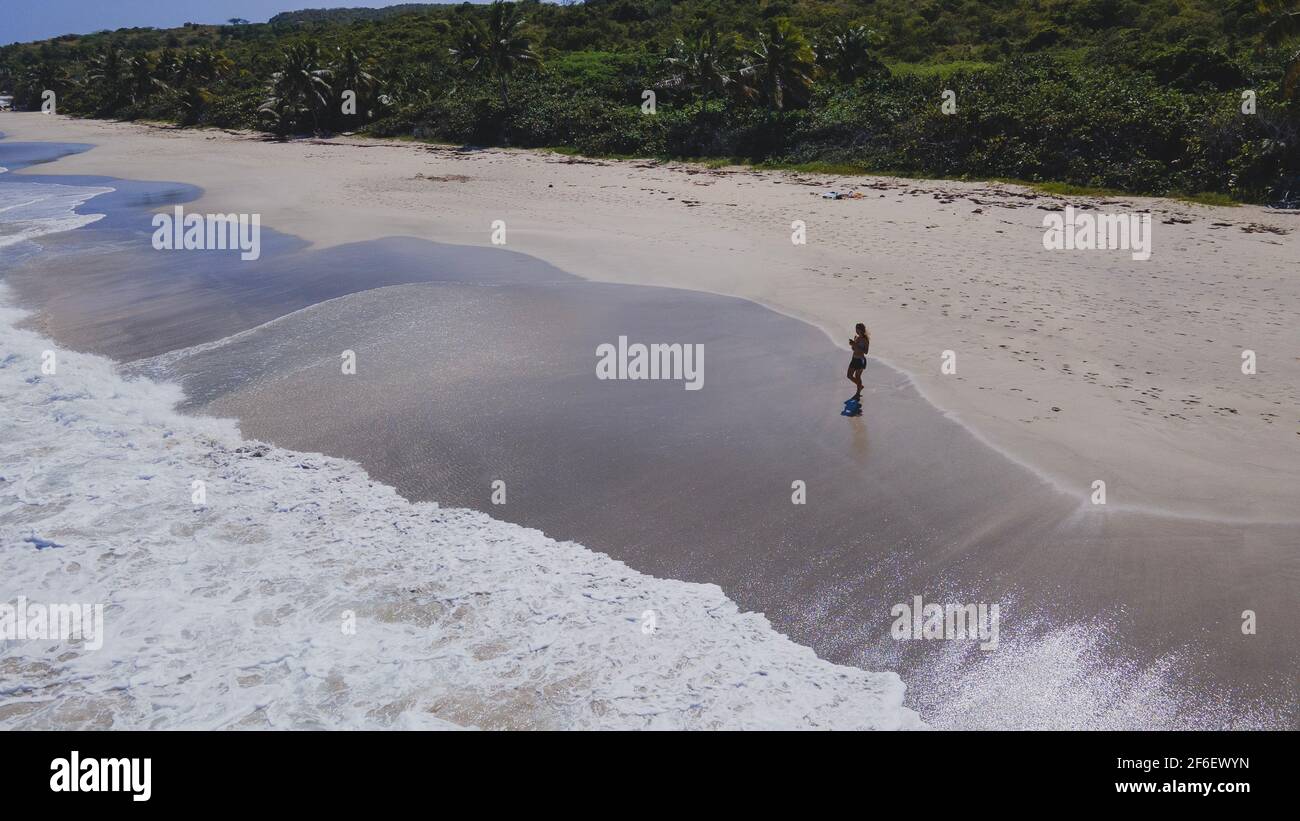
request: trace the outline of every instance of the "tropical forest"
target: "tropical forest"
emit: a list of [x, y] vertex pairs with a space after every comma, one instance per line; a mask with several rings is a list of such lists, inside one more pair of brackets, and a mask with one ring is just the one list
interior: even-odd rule
[[558, 2], [517, 1], [292, 11], [258, 24], [237, 18], [170, 29], [135, 28], [0, 47], [0, 95], [11, 95], [16, 108], [75, 116], [260, 131], [269, 139], [345, 134], [468, 145], [538, 148], [592, 156], [666, 158], [838, 172], [1022, 181], [1065, 188], [1185, 197], [1210, 202], [1268, 202], [1300, 174], [1300, 0], [590, 0]]

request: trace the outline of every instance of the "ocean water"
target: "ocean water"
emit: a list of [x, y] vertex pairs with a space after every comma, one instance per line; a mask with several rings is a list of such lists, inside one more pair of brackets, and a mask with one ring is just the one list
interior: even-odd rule
[[[0, 641], [0, 728], [74, 728], [830, 728], [896, 729], [922, 726], [916, 714], [903, 706], [904, 686], [898, 676], [832, 664], [776, 632], [762, 615], [743, 612], [716, 586], [653, 578], [599, 553], [473, 511], [407, 501], [351, 462], [245, 442], [232, 421], [179, 414], [180, 387], [121, 376], [111, 359], [62, 349], [24, 324], [24, 310], [0, 307], [0, 602], [101, 603], [105, 606], [105, 642]], [[20, 254], [39, 253], [41, 238], [95, 224], [94, 201], [111, 187], [0, 183], [0, 223], [7, 223], [0, 272]], [[204, 503], [195, 503], [195, 482], [203, 482]]]
[[43, 235], [70, 230], [92, 223], [102, 218], [102, 214], [78, 213], [76, 208], [99, 194], [109, 193], [114, 189], [44, 183], [13, 182], [6, 184], [0, 196], [0, 248], [5, 248]]

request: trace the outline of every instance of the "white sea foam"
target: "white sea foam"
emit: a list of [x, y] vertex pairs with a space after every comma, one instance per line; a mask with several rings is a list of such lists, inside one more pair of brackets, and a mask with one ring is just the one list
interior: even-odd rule
[[[15, 728], [915, 728], [923, 725], [902, 703], [905, 687], [896, 675], [833, 665], [774, 631], [762, 615], [742, 612], [717, 587], [648, 577], [600, 553], [471, 511], [408, 502], [349, 462], [246, 443], [232, 421], [182, 416], [172, 409], [182, 395], [178, 386], [122, 378], [108, 359], [56, 349], [50, 341], [16, 326], [23, 313], [0, 306], [0, 600], [105, 603], [105, 645], [97, 652], [75, 643], [0, 642], [0, 727]], [[192, 503], [192, 481], [206, 483], [206, 505]], [[56, 352], [56, 374], [41, 373], [44, 352]], [[655, 631], [645, 633], [646, 611], [654, 611]], [[65, 215], [51, 215], [46, 227], [57, 231]], [[355, 632], [343, 630], [355, 613]]]
[[44, 235], [75, 229], [102, 219], [103, 214], [76, 214], [75, 209], [93, 197], [114, 190], [112, 188], [24, 182], [7, 182], [0, 186], [0, 248]]
[[1195, 639], [1154, 659], [1141, 659], [1118, 650], [1122, 630], [1116, 617], [1100, 616], [1088, 621], [1050, 628], [1040, 619], [1022, 619], [1014, 632], [1003, 630], [1004, 642], [995, 653], [982, 653], [956, 643], [947, 643], [914, 674], [930, 683], [920, 705], [932, 725], [950, 730], [1185, 730], [1264, 730], [1296, 727], [1294, 684], [1279, 693], [1263, 693], [1251, 688], [1235, 689], [1188, 675], [1199, 646]]

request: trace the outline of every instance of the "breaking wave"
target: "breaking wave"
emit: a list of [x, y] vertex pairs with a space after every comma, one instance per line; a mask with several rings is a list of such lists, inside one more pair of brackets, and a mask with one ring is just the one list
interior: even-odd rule
[[[67, 351], [19, 325], [24, 312], [0, 306], [0, 601], [103, 603], [106, 633], [100, 650], [80, 642], [0, 641], [0, 727], [28, 729], [291, 728], [916, 728], [924, 725], [903, 703], [904, 685], [896, 675], [833, 665], [775, 631], [761, 614], [741, 612], [718, 587], [645, 576], [602, 554], [473, 511], [407, 501], [351, 462], [244, 441], [233, 421], [181, 415], [173, 407], [184, 397], [179, 386], [123, 377], [107, 358]], [[0, 246], [87, 224], [101, 215], [76, 215], [74, 208], [111, 189], [7, 182], [0, 186]]]

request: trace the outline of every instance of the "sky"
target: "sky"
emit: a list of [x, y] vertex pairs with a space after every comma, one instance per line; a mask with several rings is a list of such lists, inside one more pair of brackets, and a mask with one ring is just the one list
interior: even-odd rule
[[177, 27], [187, 22], [206, 23], [222, 23], [231, 18], [242, 18], [254, 22], [264, 22], [277, 13], [307, 8], [380, 7], [406, 2], [453, 2], [457, 0], [0, 0], [0, 44], [45, 39], [63, 34], [84, 34], [106, 29], [152, 26], [158, 28]]

